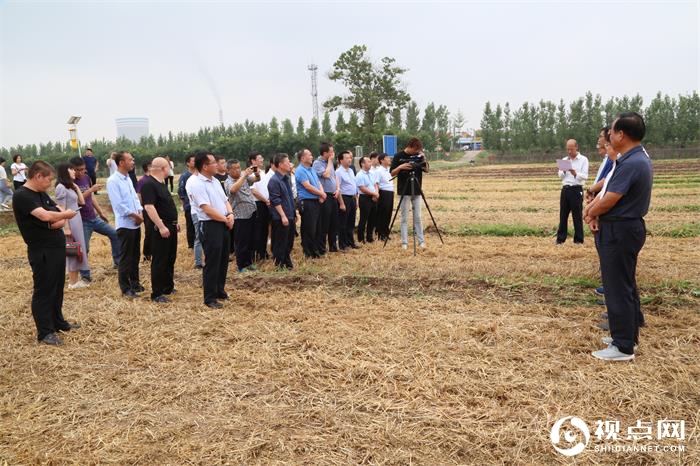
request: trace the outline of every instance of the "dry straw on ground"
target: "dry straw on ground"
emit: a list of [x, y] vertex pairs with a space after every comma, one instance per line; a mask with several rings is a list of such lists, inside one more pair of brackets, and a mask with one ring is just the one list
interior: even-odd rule
[[[555, 452], [548, 437], [553, 422], [566, 415], [576, 415], [593, 425], [595, 420], [619, 420], [623, 430], [641, 420], [686, 419], [685, 453], [595, 453], [591, 446], [575, 459], [577, 464], [699, 464], [697, 427], [700, 407], [700, 271], [699, 238], [649, 237], [639, 263], [639, 279], [648, 325], [643, 331], [637, 360], [629, 364], [607, 364], [590, 357], [604, 333], [591, 327], [601, 310], [590, 290], [598, 279], [595, 251], [588, 236], [584, 247], [554, 247], [552, 237], [447, 236], [445, 246], [429, 233], [429, 247], [414, 258], [392, 241], [385, 250], [379, 244], [317, 261], [304, 261], [295, 247], [296, 271], [278, 273], [269, 265], [250, 275], [231, 274], [227, 285], [233, 299], [219, 312], [201, 306], [200, 273], [192, 269], [191, 252], [181, 245], [176, 270], [177, 293], [173, 304], [155, 305], [143, 299], [132, 302], [120, 298], [105, 239], [94, 235], [92, 260], [95, 282], [89, 289], [66, 293], [65, 315], [84, 324], [81, 330], [66, 335], [64, 348], [37, 346], [29, 308], [31, 277], [19, 236], [1, 237], [0, 400], [0, 463], [17, 464], [218, 464], [222, 463], [383, 464], [567, 464], [573, 461]], [[442, 171], [426, 178], [426, 190], [442, 228], [470, 222], [470, 212], [485, 212], [482, 222], [501, 215], [512, 222], [546, 226], [556, 225], [557, 183], [543, 166], [470, 168]], [[698, 205], [698, 182], [684, 196], [658, 197], [672, 185], [656, 188], [653, 201], [671, 205]], [[698, 220], [692, 212], [663, 212], [664, 217], [681, 225]], [[453, 194], [471, 188], [468, 200], [432, 200], [431, 195]], [[504, 185], [526, 188], [518, 195], [500, 192]], [[542, 212], [519, 211], [522, 206], [542, 208]], [[653, 227], [657, 213], [651, 212], [647, 222]], [[148, 266], [141, 271], [148, 289]], [[510, 177], [524, 169], [516, 183]]]

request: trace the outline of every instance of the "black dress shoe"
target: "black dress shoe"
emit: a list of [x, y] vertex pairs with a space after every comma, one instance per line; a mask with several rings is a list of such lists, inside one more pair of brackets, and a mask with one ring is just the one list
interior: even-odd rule
[[332, 252], [337, 252], [340, 250], [336, 247], [332, 247], [334, 248], [329, 248], [329, 250], [327, 251]]
[[80, 328], [81, 328], [81, 324], [74, 322], [75, 323], [68, 322], [66, 327], [59, 328], [58, 330], [62, 332], [66, 332], [72, 330], [76, 330]]
[[161, 295], [151, 299], [153, 302], [162, 303], [168, 303], [172, 301], [166, 297], [167, 296]]
[[215, 309], [220, 309], [224, 306], [222, 304], [216, 301], [212, 301], [212, 302], [205, 303], [205, 306]]
[[174, 287], [172, 290], [165, 293], [163, 294], [168, 295], [176, 294], [177, 292], [177, 291]]
[[226, 300], [230, 299], [229, 298], [229, 295], [226, 293], [221, 294], [217, 295], [217, 299]]
[[139, 284], [132, 287], [133, 291], [137, 293], [145, 291], [145, 288], [140, 284]]
[[59, 346], [63, 344], [62, 340], [60, 339], [56, 333], [50, 333], [40, 340], [40, 344], [41, 343], [54, 346]]
[[122, 293], [122, 297], [123, 296], [127, 298], [132, 298], [130, 299], [138, 298], [139, 296], [137, 293], [132, 290], [127, 290], [127, 291]]
[[353, 244], [349, 246], [353, 249], [360, 249], [360, 247], [357, 243], [353, 243]]
[[198, 270], [204, 269], [202, 268], [204, 267], [200, 264], [196, 264], [194, 268]]

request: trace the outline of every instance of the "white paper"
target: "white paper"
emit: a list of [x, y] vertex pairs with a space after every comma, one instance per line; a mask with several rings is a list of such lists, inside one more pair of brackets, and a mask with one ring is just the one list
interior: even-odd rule
[[558, 169], [565, 172], [571, 169], [572, 169], [572, 164], [570, 160], [557, 160], [557, 163]]

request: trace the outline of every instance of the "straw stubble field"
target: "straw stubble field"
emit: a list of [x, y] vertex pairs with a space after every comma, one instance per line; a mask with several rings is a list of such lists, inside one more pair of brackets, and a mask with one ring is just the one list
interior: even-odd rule
[[[278, 273], [268, 263], [249, 275], [229, 274], [228, 289], [233, 298], [221, 312], [201, 306], [200, 277], [182, 240], [176, 270], [177, 294], [172, 304], [155, 305], [144, 299], [131, 302], [120, 298], [105, 238], [93, 235], [93, 286], [66, 294], [64, 313], [84, 327], [65, 336], [64, 348], [37, 346], [30, 311], [31, 277], [23, 245], [15, 234], [0, 238], [2, 283], [0, 331], [0, 464], [70, 463], [161, 464], [278, 463], [335, 464], [360, 463], [383, 464], [547, 464], [572, 462], [554, 450], [549, 435], [553, 422], [566, 415], [582, 417], [593, 430], [596, 420], [619, 420], [623, 437], [617, 445], [684, 445], [685, 452], [596, 453], [594, 445], [616, 445], [593, 437], [587, 449], [575, 458], [579, 463], [696, 464], [700, 461], [697, 430], [700, 406], [700, 249], [698, 217], [700, 206], [700, 161], [657, 162], [653, 206], [646, 222], [651, 233], [641, 255], [638, 276], [647, 323], [635, 362], [615, 365], [592, 359], [590, 351], [600, 348], [602, 332], [592, 327], [602, 310], [591, 291], [599, 281], [596, 254], [589, 233], [584, 247], [552, 245], [558, 210], [558, 182], [546, 166], [448, 167], [426, 177], [425, 190], [438, 223], [447, 234], [442, 246], [434, 232], [427, 233], [428, 247], [415, 258], [394, 240], [384, 249], [378, 243], [347, 254], [307, 262], [294, 247], [295, 271]], [[686, 420], [685, 441], [624, 441], [628, 425], [666, 419]], [[140, 270], [148, 289], [149, 267]]]

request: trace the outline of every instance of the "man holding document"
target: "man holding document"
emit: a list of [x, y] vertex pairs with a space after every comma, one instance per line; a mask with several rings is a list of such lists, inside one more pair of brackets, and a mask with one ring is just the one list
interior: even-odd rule
[[583, 201], [583, 185], [588, 177], [588, 159], [578, 152], [578, 142], [571, 138], [566, 144], [567, 156], [557, 161], [558, 173], [563, 185], [560, 197], [560, 219], [556, 241], [557, 245], [565, 243], [568, 233], [568, 222], [569, 212], [572, 216], [574, 224], [574, 244], [583, 244], [583, 223], [582, 219]]

